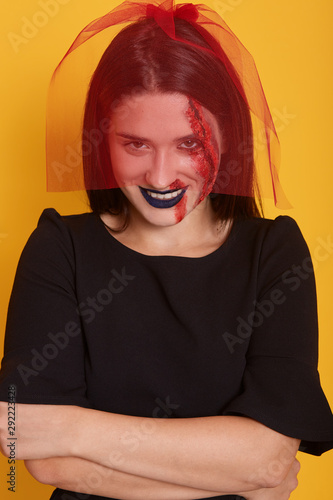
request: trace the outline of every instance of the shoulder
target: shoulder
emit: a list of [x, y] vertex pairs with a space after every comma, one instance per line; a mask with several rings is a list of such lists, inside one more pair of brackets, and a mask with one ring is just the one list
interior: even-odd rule
[[255, 218], [236, 222], [236, 232], [237, 236], [250, 244], [254, 245], [261, 254], [274, 251], [274, 253], [281, 251], [290, 251], [292, 254], [296, 252], [307, 250], [307, 246], [301, 231], [298, 225], [294, 219], [288, 216], [279, 216], [275, 219]]
[[48, 208], [43, 211], [38, 221], [37, 227], [32, 234], [31, 238], [40, 241], [40, 240], [53, 242], [55, 241], [74, 244], [76, 240], [78, 240], [83, 237], [87, 241], [90, 235], [93, 238], [97, 236], [94, 233], [100, 229], [100, 225], [98, 222], [98, 217], [92, 213], [86, 213], [71, 215], [60, 215], [54, 208]]
[[261, 218], [257, 218], [239, 221], [235, 224], [235, 228], [232, 233], [233, 241], [230, 248], [232, 255], [240, 255], [246, 261], [248, 266], [255, 272], [260, 281], [274, 280], [276, 276], [281, 276], [289, 270], [294, 269], [298, 266], [304, 267], [312, 270], [312, 266], [310, 254], [307, 244], [298, 225], [295, 220], [288, 216], [280, 216], [273, 220]]
[[308, 246], [296, 221], [288, 216], [280, 216], [273, 220], [263, 219], [261, 222], [257, 222], [258, 226], [259, 241], [257, 257], [258, 275], [258, 291], [263, 294], [267, 288], [276, 288], [279, 283], [285, 287], [290, 283], [294, 284], [292, 290], [296, 289], [295, 286], [295, 280], [297, 280], [297, 289], [302, 281], [304, 284], [301, 291], [308, 294], [311, 287], [310, 296], [314, 297], [314, 270]]
[[274, 255], [283, 257], [289, 256], [296, 261], [302, 256], [309, 255], [309, 250], [302, 233], [296, 221], [292, 218], [288, 216], [278, 216], [275, 220], [264, 219], [262, 224], [264, 233], [262, 247], [262, 257], [269, 256], [274, 253]]
[[93, 228], [97, 226], [97, 220], [95, 215], [91, 213], [87, 213], [75, 215], [62, 216], [54, 208], [48, 208], [43, 211], [38, 221], [37, 226], [29, 238], [23, 250], [20, 261], [35, 263], [39, 265], [43, 262], [56, 262], [65, 260], [73, 265], [78, 248], [88, 242], [94, 240], [91, 238]]
[[88, 226], [95, 222], [96, 222], [96, 216], [92, 213], [86, 213], [70, 215], [61, 215], [53, 208], [46, 208], [42, 213], [38, 221], [37, 230], [38, 228], [46, 232], [51, 232], [57, 229], [59, 230], [72, 232], [78, 230], [84, 226]]
[[262, 218], [253, 218], [239, 221], [237, 223], [242, 230], [250, 234], [258, 235], [260, 234], [264, 237], [268, 234], [282, 235], [286, 233], [293, 233], [300, 234], [300, 230], [295, 220], [288, 216], [279, 216], [274, 219]]

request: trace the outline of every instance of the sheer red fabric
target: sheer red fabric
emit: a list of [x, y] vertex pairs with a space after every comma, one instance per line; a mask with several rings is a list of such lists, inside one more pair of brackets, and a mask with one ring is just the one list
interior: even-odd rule
[[[93, 136], [86, 137], [83, 128], [83, 118], [85, 102], [90, 79], [104, 51], [118, 32], [127, 25], [146, 17], [152, 18], [169, 37], [180, 42], [192, 45], [201, 50], [211, 52], [222, 61], [250, 110], [253, 130], [256, 174], [259, 183], [261, 196], [274, 199], [275, 204], [283, 209], [290, 206], [285, 196], [279, 181], [279, 141], [253, 58], [219, 15], [207, 6], [203, 5], [184, 4], [174, 5], [173, 0], [165, 0], [161, 2], [147, 3], [140, 0], [136, 2], [126, 1], [102, 17], [93, 21], [81, 31], [55, 70], [51, 80], [48, 97], [47, 112], [46, 146], [47, 184], [48, 191], [68, 191], [86, 189], [107, 189], [117, 187], [112, 175], [105, 172], [99, 185], [89, 185], [89, 179], [84, 179], [82, 162], [82, 158], [100, 139], [99, 131]], [[177, 37], [174, 20], [177, 17], [188, 21], [204, 36], [203, 28], [219, 42], [211, 49], [207, 49]], [[222, 179], [228, 177], [228, 182], [219, 182], [214, 185], [212, 192], [250, 196], [254, 193], [235, 187], [230, 178], [235, 174], [231, 172], [222, 172]], [[235, 72], [238, 78], [234, 78]]]

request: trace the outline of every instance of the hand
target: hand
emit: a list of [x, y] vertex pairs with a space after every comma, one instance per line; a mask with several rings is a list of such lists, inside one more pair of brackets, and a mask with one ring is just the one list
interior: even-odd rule
[[4, 402], [0, 402], [0, 445], [2, 453], [9, 458], [10, 449], [9, 444], [12, 441], [15, 446], [15, 459], [39, 459], [57, 456], [67, 456], [70, 452], [70, 445], [72, 432], [71, 430], [76, 417], [77, 407], [72, 406], [52, 405], [15, 404], [15, 425], [12, 429], [11, 434], [8, 433], [8, 404]]
[[254, 491], [249, 493], [241, 494], [248, 500], [288, 500], [292, 492], [297, 488], [298, 484], [297, 475], [300, 469], [300, 463], [295, 458], [289, 471], [288, 474], [281, 484], [276, 487], [272, 488], [266, 488]]

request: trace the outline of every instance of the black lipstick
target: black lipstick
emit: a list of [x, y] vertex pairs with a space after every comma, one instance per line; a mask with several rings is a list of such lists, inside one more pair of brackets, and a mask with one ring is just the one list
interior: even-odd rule
[[148, 203], [155, 208], [159, 208], [163, 209], [166, 208], [170, 208], [176, 205], [183, 197], [186, 191], [186, 188], [181, 190], [179, 194], [173, 198], [163, 199], [153, 197], [148, 193], [153, 193], [164, 194], [171, 193], [179, 191], [179, 189], [175, 190], [158, 191], [150, 189], [150, 190], [145, 189], [139, 186], [141, 192], [143, 196]]

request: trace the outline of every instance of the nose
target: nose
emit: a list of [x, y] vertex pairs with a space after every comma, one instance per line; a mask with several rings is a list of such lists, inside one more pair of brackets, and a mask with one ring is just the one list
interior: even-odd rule
[[145, 179], [146, 182], [150, 187], [162, 190], [167, 188], [175, 181], [176, 177], [176, 171], [173, 165], [174, 163], [170, 155], [165, 151], [156, 151], [151, 159], [150, 164], [146, 172]]

